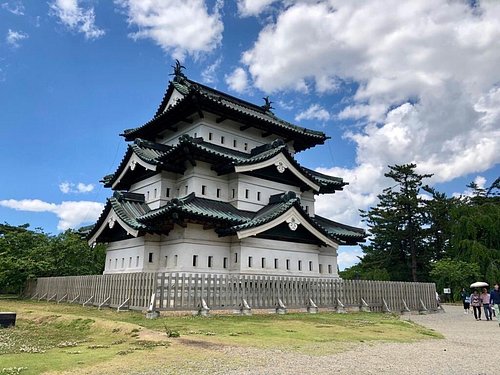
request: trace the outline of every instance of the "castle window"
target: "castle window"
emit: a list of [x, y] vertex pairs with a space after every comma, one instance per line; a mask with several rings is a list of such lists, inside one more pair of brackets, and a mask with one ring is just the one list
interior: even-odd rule
[[114, 268], [116, 269], [118, 266], [118, 260], [119, 259], [115, 258], [115, 264]]
[[261, 192], [257, 192], [257, 201], [260, 201], [261, 199]]
[[234, 256], [235, 260], [235, 263], [238, 263], [238, 253], [235, 253], [235, 258]]
[[217, 188], [216, 193], [217, 198], [220, 198], [221, 194], [221, 189], [219, 188]]
[[109, 259], [109, 264], [108, 268], [111, 269], [112, 265], [112, 259]]
[[226, 269], [228, 268], [228, 259], [229, 258], [225, 257], [223, 259], [223, 268]]
[[319, 264], [319, 273], [323, 273], [323, 265], [321, 264]]
[[165, 256], [165, 267], [168, 267], [168, 256]]
[[157, 190], [155, 187], [154, 192], [154, 198], [158, 197], [157, 196]]
[[201, 191], [202, 195], [206, 195], [207, 187], [206, 185], [202, 185], [202, 187]]
[[149, 252], [148, 257], [148, 262], [151, 263], [153, 262], [153, 253], [151, 252]]
[[210, 140], [211, 142], [213, 135], [210, 131], [208, 134], [208, 140]]
[[150, 199], [150, 193], [151, 192], [147, 191], [146, 198], [147, 201], [151, 200]]
[[213, 265], [213, 256], [208, 256], [208, 264], [207, 264], [210, 269]]
[[235, 197], [236, 192], [234, 188], [232, 190], [232, 198], [236, 198]]
[[309, 261], [309, 271], [313, 271], [313, 262], [311, 261]]
[[194, 138], [197, 138], [197, 133], [195, 131], [194, 136]]
[[263, 268], [267, 267], [266, 266], [265, 258], [263, 256], [261, 259], [261, 267]]
[[170, 188], [166, 188], [166, 196], [167, 198], [170, 197]]
[[305, 212], [308, 213], [309, 212], [308, 208], [310, 207], [306, 206], [305, 207]]
[[250, 255], [248, 258], [248, 267], [251, 268], [252, 266], [253, 259]]
[[188, 192], [188, 185], [185, 185], [185, 194], [189, 193]]
[[220, 139], [220, 143], [223, 144], [224, 144], [225, 139], [224, 136], [221, 136]]
[[274, 261], [274, 268], [277, 269], [278, 269], [279, 265], [278, 260], [278, 258], [275, 258]]
[[138, 255], [136, 258], [136, 267], [140, 267], [139, 266], [140, 257]]
[[125, 264], [124, 263], [124, 259], [126, 258], [122, 258], [121, 261], [121, 268], [124, 268]]
[[236, 148], [237, 146], [237, 141], [235, 138], [233, 141], [233, 147]]
[[174, 258], [174, 266], [177, 266], [178, 259], [178, 255], [175, 255]]
[[132, 257], [129, 257], [129, 261], [128, 266], [130, 269], [132, 266]]
[[332, 274], [332, 266], [330, 263], [328, 266], [328, 273], [331, 274]]
[[300, 259], [298, 262], [298, 270], [301, 271], [302, 271], [302, 262]]
[[247, 151], [248, 149], [248, 143], [244, 143], [244, 150]]
[[290, 270], [290, 259], [286, 259], [286, 269], [289, 270]]
[[193, 255], [193, 261], [192, 263], [193, 267], [197, 267], [198, 255]]
[[245, 189], [245, 198], [248, 199], [249, 197], [249, 189]]

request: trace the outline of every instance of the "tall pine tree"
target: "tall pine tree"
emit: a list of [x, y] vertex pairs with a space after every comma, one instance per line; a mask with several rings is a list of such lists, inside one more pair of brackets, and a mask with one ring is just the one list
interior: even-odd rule
[[389, 274], [392, 280], [410, 281], [419, 281], [427, 279], [429, 270], [429, 263], [432, 256], [429, 252], [429, 248], [425, 228], [428, 218], [425, 207], [425, 203], [420, 194], [424, 179], [433, 176], [429, 174], [420, 175], [415, 172], [416, 164], [399, 165], [389, 166], [390, 171], [384, 175], [390, 178], [395, 182], [394, 186], [383, 190], [383, 193], [378, 196], [379, 202], [376, 207], [372, 207], [369, 211], [361, 211], [361, 215], [368, 226], [371, 234], [369, 245], [362, 245], [364, 255], [361, 268], [366, 270], [377, 268]]

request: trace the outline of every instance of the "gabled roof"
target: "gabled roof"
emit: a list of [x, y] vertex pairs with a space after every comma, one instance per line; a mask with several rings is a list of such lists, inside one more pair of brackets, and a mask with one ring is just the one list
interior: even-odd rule
[[141, 234], [147, 232], [159, 232], [153, 226], [139, 222], [137, 219], [150, 211], [149, 207], [144, 200], [144, 195], [140, 194], [119, 192], [115, 192], [108, 200], [104, 209], [96, 223], [88, 234], [89, 243], [93, 243], [97, 242], [102, 233], [108, 228], [113, 229], [117, 223], [122, 227], [125, 232], [132, 236], [136, 237]]
[[[164, 97], [153, 119], [139, 127], [125, 130], [122, 135], [129, 141], [139, 137], [153, 140], [159, 132], [169, 129], [175, 131], [178, 123], [182, 121], [188, 121], [191, 115], [205, 111], [218, 115], [221, 122], [227, 119], [232, 119], [242, 124], [242, 129], [250, 127], [260, 129], [266, 133], [275, 134], [284, 139], [294, 141], [294, 147], [297, 152], [322, 143], [329, 138], [322, 132], [309, 129], [292, 124], [277, 117], [271, 112], [268, 106], [258, 106], [188, 79], [182, 74], [177, 74], [166, 90]], [[166, 107], [174, 90], [180, 93], [183, 97]]]
[[[103, 177], [104, 187], [123, 188], [128, 188], [121, 183], [122, 179], [133, 183], [133, 178], [126, 179], [126, 174], [134, 170], [137, 163], [141, 165], [145, 170], [153, 171], [166, 170], [181, 173], [185, 171], [185, 164], [187, 160], [202, 160], [213, 164], [216, 171], [220, 174], [235, 172], [257, 173], [256, 171], [264, 168], [273, 167], [285, 169], [290, 170], [303, 185], [319, 193], [332, 193], [343, 188], [346, 184], [341, 178], [324, 175], [301, 166], [290, 153], [286, 144], [280, 140], [254, 148], [250, 154], [210, 143], [205, 141], [201, 138], [193, 138], [188, 135], [182, 135], [175, 146], [167, 146], [140, 139], [136, 139], [129, 147], [114, 175]], [[280, 175], [273, 172], [265, 178], [276, 179]]]
[[299, 198], [292, 191], [284, 194], [279, 194], [271, 197], [268, 205], [256, 212], [245, 211], [235, 208], [231, 203], [198, 197], [193, 192], [185, 197], [171, 200], [166, 205], [151, 211], [145, 202], [143, 194], [117, 193], [109, 199], [104, 211], [89, 235], [89, 242], [98, 242], [99, 238], [108, 226], [112, 228], [116, 220], [131, 236], [139, 236], [145, 233], [167, 233], [172, 228], [174, 223], [181, 223], [186, 220], [206, 225], [213, 228], [221, 236], [236, 235], [240, 238], [257, 235], [286, 222], [293, 232], [301, 224], [318, 242], [332, 246], [336, 243], [345, 244], [355, 244], [365, 239], [365, 233], [362, 229], [346, 226], [318, 216], [312, 217], [307, 214], [301, 206]]

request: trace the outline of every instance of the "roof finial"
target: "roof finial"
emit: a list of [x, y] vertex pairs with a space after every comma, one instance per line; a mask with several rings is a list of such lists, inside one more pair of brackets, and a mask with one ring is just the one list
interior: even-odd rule
[[177, 58], [175, 61], [175, 65], [170, 66], [174, 69], [174, 72], [171, 74], [169, 75], [174, 75], [175, 77], [174, 79], [178, 77], [184, 77], [185, 79], [185, 76], [182, 71], [182, 69], [186, 69], [185, 66], [181, 65], [181, 64]]
[[270, 109], [275, 109], [270, 105], [274, 102], [270, 101], [269, 96], [267, 96], [263, 98], [265, 102], [265, 103], [262, 107], [266, 112], [272, 110]]

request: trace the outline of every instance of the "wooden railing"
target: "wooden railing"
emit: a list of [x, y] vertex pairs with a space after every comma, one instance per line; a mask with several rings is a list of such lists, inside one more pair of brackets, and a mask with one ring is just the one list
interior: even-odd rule
[[407, 310], [437, 310], [435, 283], [423, 283], [356, 280], [346, 280], [318, 278], [267, 276], [179, 273], [153, 273], [138, 273], [40, 278], [36, 281], [36, 287], [30, 287], [33, 299], [61, 302], [73, 302], [86, 305], [107, 306], [124, 309], [144, 310], [148, 309], [161, 310], [199, 310], [204, 303], [212, 309], [240, 309], [246, 305], [254, 309], [274, 309], [281, 303], [289, 309], [301, 309], [313, 304], [320, 308], [367, 308], [371, 311], [388, 311], [401, 312]]

